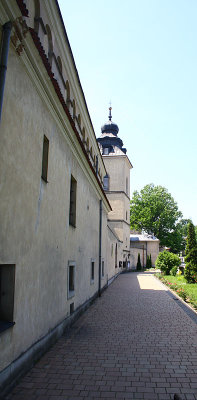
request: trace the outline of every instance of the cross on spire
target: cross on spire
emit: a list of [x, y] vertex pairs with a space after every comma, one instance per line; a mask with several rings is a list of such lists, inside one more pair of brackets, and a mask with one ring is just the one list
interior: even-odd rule
[[112, 118], [111, 111], [112, 109], [111, 104], [111, 100], [110, 102], [109, 105], [110, 103], [109, 112], [109, 120], [110, 122]]

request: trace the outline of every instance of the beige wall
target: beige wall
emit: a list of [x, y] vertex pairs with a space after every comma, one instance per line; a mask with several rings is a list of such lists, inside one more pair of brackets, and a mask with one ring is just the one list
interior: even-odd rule
[[104, 162], [106, 166], [107, 172], [109, 176], [109, 190], [112, 191], [122, 191], [126, 193], [126, 179], [128, 179], [128, 182], [127, 195], [130, 196], [130, 171], [131, 165], [129, 161], [127, 156], [122, 154], [123, 155], [115, 155], [111, 156], [109, 155], [103, 156]]
[[103, 156], [104, 161], [109, 178], [109, 191], [106, 192], [107, 196], [112, 208], [108, 215], [108, 218], [112, 227], [122, 243], [122, 261], [128, 261], [128, 257], [130, 245], [130, 201], [129, 197], [130, 189], [130, 174], [131, 164], [126, 155], [114, 155], [112, 156]]
[[[0, 208], [0, 241], [1, 245], [0, 264], [15, 264], [14, 327], [1, 333], [0, 348], [0, 371], [7, 366], [41, 338], [48, 333], [59, 323], [70, 315], [70, 303], [74, 302], [75, 310], [98, 291], [99, 241], [99, 201], [103, 200], [103, 220], [102, 257], [105, 262], [105, 275], [101, 283], [103, 287], [107, 280], [107, 214], [110, 208], [106, 198], [97, 180], [90, 167], [78, 140], [51, 84], [48, 76], [38, 53], [29, 34], [24, 41], [24, 48], [20, 58], [11, 42], [9, 53], [0, 136], [1, 153], [0, 158], [1, 181], [0, 192], [1, 197]], [[75, 87], [77, 83], [73, 82], [73, 91], [80, 100], [80, 107], [92, 145], [96, 153], [98, 149], [80, 87]], [[71, 173], [77, 181], [76, 229], [69, 225], [70, 186]], [[48, 184], [41, 179], [43, 141], [44, 134], [49, 140]], [[68, 262], [75, 262], [75, 296], [68, 300]], [[101, 175], [105, 173], [105, 166], [99, 156], [99, 167]], [[94, 281], [91, 281], [91, 261], [95, 262]], [[71, 64], [69, 68], [74, 68]]]

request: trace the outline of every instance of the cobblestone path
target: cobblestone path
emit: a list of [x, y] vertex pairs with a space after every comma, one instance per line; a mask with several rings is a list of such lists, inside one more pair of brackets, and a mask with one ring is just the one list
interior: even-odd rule
[[197, 324], [180, 305], [181, 301], [176, 301], [159, 281], [149, 273], [127, 273], [119, 276], [102, 295], [71, 328], [42, 358], [20, 382], [6, 398], [10, 400], [83, 400], [91, 399], [95, 400], [114, 399], [145, 399], [155, 400], [173, 399], [174, 393], [178, 393], [185, 400], [197, 400]]

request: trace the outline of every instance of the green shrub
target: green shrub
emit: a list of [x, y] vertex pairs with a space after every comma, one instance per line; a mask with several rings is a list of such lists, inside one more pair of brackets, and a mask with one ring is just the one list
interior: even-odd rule
[[170, 275], [175, 276], [176, 276], [177, 272], [177, 268], [178, 270], [177, 266], [174, 266], [170, 271]]
[[152, 263], [151, 254], [149, 255], [147, 255], [146, 268], [152, 268]]
[[149, 258], [150, 260], [150, 268], [152, 268], [152, 262], [151, 253]]
[[138, 253], [138, 257], [137, 266], [137, 270], [141, 270], [142, 267], [141, 266], [140, 253]]
[[180, 258], [176, 255], [165, 250], [166, 251], [160, 252], [158, 256], [155, 263], [156, 267], [160, 269], [165, 275], [169, 275], [170, 274], [170, 270], [174, 267], [178, 267], [180, 264]]
[[186, 254], [185, 261], [186, 265], [185, 267], [184, 274], [185, 278], [188, 283], [194, 283], [195, 281], [194, 277], [197, 273], [197, 246], [195, 234], [195, 229], [193, 224], [189, 222], [188, 227], [187, 237]]

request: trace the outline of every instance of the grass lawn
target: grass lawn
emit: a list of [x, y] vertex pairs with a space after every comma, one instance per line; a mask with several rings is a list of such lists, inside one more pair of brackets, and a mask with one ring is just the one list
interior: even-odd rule
[[165, 284], [171, 289], [175, 291], [182, 298], [189, 303], [197, 310], [197, 283], [191, 284], [187, 283], [184, 277], [185, 276], [176, 276], [166, 275], [164, 276], [158, 276], [163, 282]]

